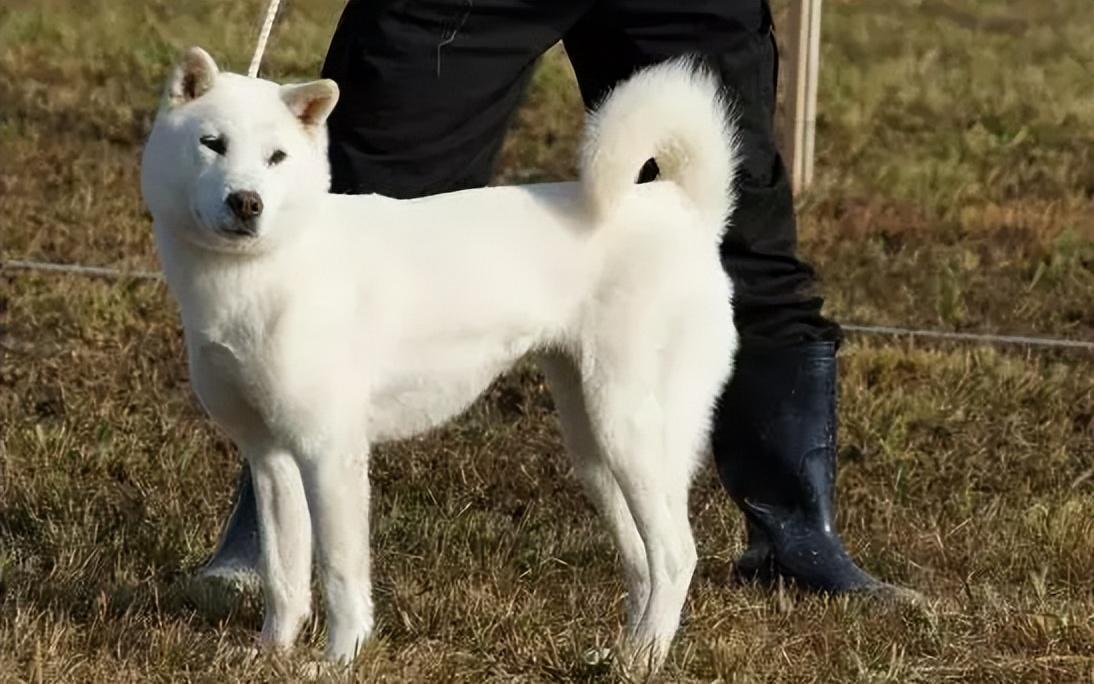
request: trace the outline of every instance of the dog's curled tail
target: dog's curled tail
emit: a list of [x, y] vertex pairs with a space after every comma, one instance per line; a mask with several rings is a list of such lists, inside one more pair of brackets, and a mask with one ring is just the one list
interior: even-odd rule
[[739, 156], [736, 129], [727, 116], [727, 105], [716, 77], [691, 58], [672, 60], [644, 69], [616, 87], [588, 118], [582, 152], [582, 181], [592, 209], [600, 218], [609, 214], [632, 189], [643, 166], [649, 158], [655, 159], [663, 179], [676, 183], [695, 205], [705, 223], [709, 224], [716, 240], [720, 240], [726, 219], [733, 210], [736, 198], [733, 183]]

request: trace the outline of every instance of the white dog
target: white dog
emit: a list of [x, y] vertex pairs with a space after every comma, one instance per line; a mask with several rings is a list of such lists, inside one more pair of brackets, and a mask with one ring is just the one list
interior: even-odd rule
[[[715, 80], [682, 60], [647, 69], [616, 88], [587, 124], [581, 182], [469, 190], [409, 201], [330, 194], [325, 123], [339, 92], [329, 79], [291, 86], [220, 72], [208, 53], [193, 47], [174, 70], [143, 157], [142, 186], [170, 290], [180, 306], [193, 386], [208, 414], [228, 433], [251, 464], [258, 504], [266, 613], [261, 639], [272, 646], [290, 647], [309, 612], [313, 537], [329, 615], [328, 660], [350, 661], [374, 627], [368, 540], [369, 445], [426, 431], [464, 410], [493, 379], [530, 351], [540, 355], [554, 394], [574, 469], [609, 526], [625, 567], [628, 598], [623, 654], [656, 667], [663, 660], [678, 623], [697, 557], [686, 510], [689, 481], [704, 452], [715, 398], [729, 375], [736, 342], [729, 281], [718, 258], [724, 223], [732, 208], [736, 145]], [[656, 158], [664, 180], [636, 185], [636, 175], [648, 158]]]

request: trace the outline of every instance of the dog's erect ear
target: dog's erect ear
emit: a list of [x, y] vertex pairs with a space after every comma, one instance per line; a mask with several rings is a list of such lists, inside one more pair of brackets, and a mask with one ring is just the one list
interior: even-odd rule
[[293, 114], [302, 122], [304, 126], [310, 128], [322, 125], [330, 114], [338, 100], [339, 94], [338, 85], [333, 81], [327, 78], [302, 84], [287, 85], [281, 86], [281, 97]]
[[215, 79], [219, 72], [217, 65], [208, 53], [199, 47], [190, 47], [183, 55], [181, 59], [172, 72], [168, 86], [167, 93], [168, 101], [171, 106], [177, 106], [191, 101], [201, 96], [211, 88]]

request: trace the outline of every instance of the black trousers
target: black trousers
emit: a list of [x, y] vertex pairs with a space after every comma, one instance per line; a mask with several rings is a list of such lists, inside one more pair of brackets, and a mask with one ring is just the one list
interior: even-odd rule
[[784, 346], [807, 341], [838, 339], [839, 327], [821, 316], [822, 299], [814, 294], [814, 272], [796, 256], [796, 228], [790, 187], [773, 136], [773, 122], [778, 61], [768, 0], [349, 0], [335, 33], [322, 72], [340, 85], [342, 97], [329, 121], [333, 192], [378, 193], [401, 199], [487, 185], [509, 122], [539, 57], [561, 39], [575, 69], [584, 102], [591, 108], [618, 82], [640, 68], [684, 53], [701, 55], [719, 75], [735, 103], [735, 116], [743, 136], [744, 161], [739, 180], [739, 201], [722, 246], [722, 261], [734, 281], [736, 321], [744, 345]]

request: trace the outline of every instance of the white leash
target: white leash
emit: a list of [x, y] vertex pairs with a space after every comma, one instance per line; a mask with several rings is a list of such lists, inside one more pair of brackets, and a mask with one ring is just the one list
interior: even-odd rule
[[257, 78], [262, 59], [264, 55], [280, 4], [280, 0], [270, 0], [267, 8], [265, 17], [253, 55], [247, 73], [248, 77]]

